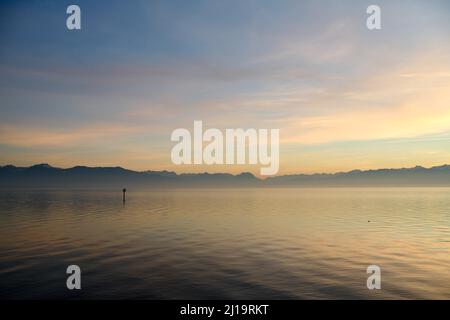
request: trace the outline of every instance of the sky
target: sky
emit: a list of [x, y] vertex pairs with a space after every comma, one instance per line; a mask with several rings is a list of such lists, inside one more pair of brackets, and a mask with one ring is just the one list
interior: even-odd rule
[[[260, 165], [206, 166], [176, 166], [171, 162], [170, 153], [174, 143], [170, 141], [171, 131], [181, 127], [193, 131], [193, 120], [202, 120], [205, 128], [280, 128], [280, 174], [345, 171], [349, 170], [443, 165], [450, 162], [450, 3], [445, 0], [415, 1], [346, 0], [342, 1], [266, 1], [262, 0], [148, 1], [18, 1], [0, 1], [0, 165], [13, 164], [21, 167], [44, 162], [61, 168], [77, 165], [98, 166], [120, 166], [136, 170], [170, 170], [178, 172], [259, 172]], [[66, 7], [75, 3], [81, 7], [81, 30], [67, 30], [66, 25]], [[372, 4], [380, 5], [382, 29], [368, 31], [366, 8]]]

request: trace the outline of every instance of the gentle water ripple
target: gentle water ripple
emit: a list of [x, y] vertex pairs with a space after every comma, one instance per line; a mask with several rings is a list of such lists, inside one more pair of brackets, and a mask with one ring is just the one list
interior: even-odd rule
[[[330, 299], [370, 299], [374, 298], [401, 299], [450, 299], [450, 188], [392, 188], [342, 189], [232, 189], [141, 191], [130, 191], [126, 204], [121, 203], [121, 193], [79, 191], [3, 192], [0, 197], [0, 294], [2, 298], [14, 298], [195, 299], [298, 299], [307, 298]], [[66, 266], [77, 263], [82, 269], [82, 290], [75, 292], [65, 289]], [[366, 267], [373, 263], [382, 268], [382, 290], [366, 289]]]

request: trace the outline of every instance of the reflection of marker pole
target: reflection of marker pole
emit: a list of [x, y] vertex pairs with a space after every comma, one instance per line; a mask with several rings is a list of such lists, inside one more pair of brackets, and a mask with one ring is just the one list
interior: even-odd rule
[[126, 198], [125, 194], [126, 196], [126, 188], [123, 188], [122, 192], [123, 190], [123, 202], [125, 202]]

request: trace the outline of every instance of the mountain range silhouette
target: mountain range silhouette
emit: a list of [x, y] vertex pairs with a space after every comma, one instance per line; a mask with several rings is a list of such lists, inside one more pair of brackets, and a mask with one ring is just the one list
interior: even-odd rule
[[95, 167], [77, 166], [70, 168], [56, 168], [44, 163], [27, 167], [19, 167], [12, 165], [0, 166], [0, 188], [87, 188], [91, 187], [96, 188], [149, 187], [201, 187], [205, 186], [228, 187], [315, 187], [354, 186], [450, 186], [450, 165], [437, 166], [429, 168], [418, 166], [411, 168], [367, 170], [356, 170], [331, 174], [298, 174], [279, 176], [261, 179], [247, 172], [234, 175], [227, 173], [187, 173], [179, 174], [168, 171], [135, 171], [118, 167]]

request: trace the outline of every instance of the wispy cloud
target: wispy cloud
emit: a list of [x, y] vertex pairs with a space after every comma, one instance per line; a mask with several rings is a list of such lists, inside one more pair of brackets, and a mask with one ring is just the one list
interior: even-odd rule
[[0, 144], [21, 147], [70, 147], [82, 145], [89, 145], [101, 143], [106, 143], [115, 139], [128, 135], [134, 135], [145, 130], [145, 128], [133, 126], [126, 126], [116, 123], [114, 124], [110, 123], [106, 124], [99, 123], [92, 125], [65, 129], [61, 128], [57, 129], [53, 129], [45, 127], [27, 127], [19, 125], [0, 125]]

